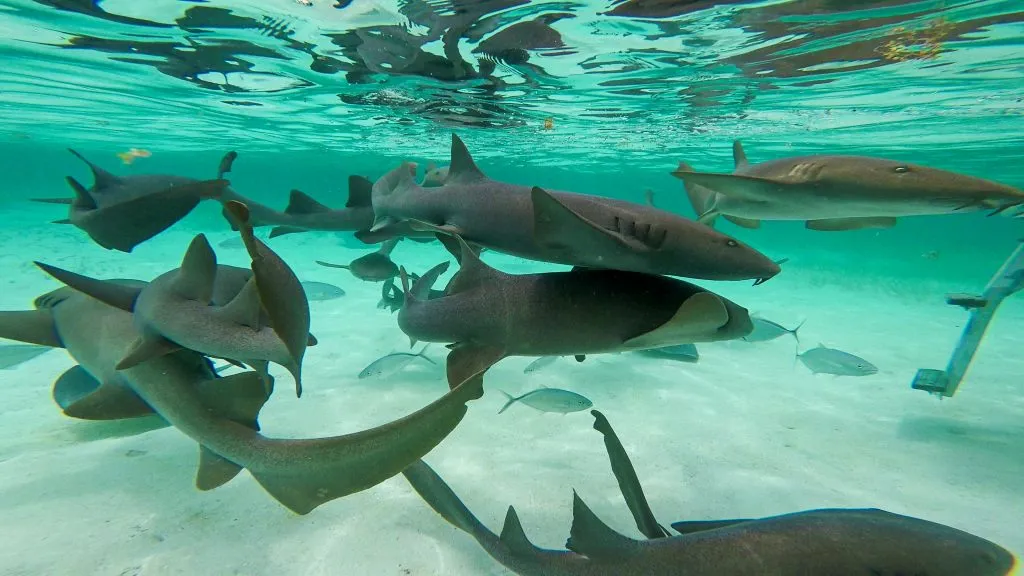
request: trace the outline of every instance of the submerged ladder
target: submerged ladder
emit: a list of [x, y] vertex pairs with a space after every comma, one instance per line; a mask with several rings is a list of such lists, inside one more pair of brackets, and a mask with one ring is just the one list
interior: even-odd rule
[[955, 394], [997, 309], [1005, 298], [1024, 288], [1024, 238], [1002, 266], [990, 280], [980, 298], [984, 305], [971, 310], [969, 319], [955, 348], [945, 370], [923, 368], [919, 369], [911, 385], [913, 389], [922, 390], [945, 397], [950, 397]]

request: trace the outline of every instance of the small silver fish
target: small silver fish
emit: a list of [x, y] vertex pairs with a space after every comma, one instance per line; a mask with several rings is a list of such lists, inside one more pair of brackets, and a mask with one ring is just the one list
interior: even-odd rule
[[650, 357], [669, 359], [691, 363], [695, 363], [699, 361], [699, 354], [695, 344], [681, 344], [670, 346], [650, 349], [638, 350], [636, 352], [642, 355]]
[[502, 391], [508, 400], [498, 413], [502, 413], [515, 403], [520, 402], [542, 412], [559, 413], [564, 414], [588, 409], [593, 405], [591, 401], [582, 395], [569, 391], [561, 389], [542, 387], [526, 393], [518, 397], [514, 397], [506, 392]]
[[866, 360], [852, 354], [836, 349], [827, 348], [822, 343], [816, 348], [810, 349], [801, 354], [797, 354], [797, 358], [803, 362], [805, 366], [815, 374], [823, 373], [841, 376], [865, 376], [877, 373], [878, 368]]
[[53, 349], [49, 347], [27, 344], [0, 345], [0, 369], [6, 369], [13, 368], [35, 357]]
[[753, 326], [752, 332], [743, 338], [744, 341], [751, 342], [762, 342], [774, 340], [786, 334], [791, 334], [799, 344], [798, 331], [803, 325], [806, 320], [802, 322], [792, 330], [786, 328], [775, 322], [755, 316], [751, 318]]
[[385, 378], [394, 374], [400, 371], [413, 360], [417, 358], [421, 358], [431, 363], [437, 365], [434, 361], [425, 355], [424, 353], [429, 344], [427, 344], [417, 353], [411, 353], [401, 352], [389, 354], [374, 361], [361, 371], [358, 375], [358, 379], [375, 378]]
[[541, 356], [536, 359], [526, 366], [523, 372], [526, 373], [533, 373], [551, 364], [558, 359], [558, 356]]
[[245, 246], [239, 236], [234, 236], [218, 243], [218, 247], [230, 249], [241, 249]]
[[321, 301], [330, 300], [342, 297], [346, 294], [343, 289], [332, 284], [315, 281], [303, 281], [301, 284], [305, 292], [308, 299], [312, 301]]

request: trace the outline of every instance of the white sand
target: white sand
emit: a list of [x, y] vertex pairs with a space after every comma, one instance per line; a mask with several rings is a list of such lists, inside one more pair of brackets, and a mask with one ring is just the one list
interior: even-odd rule
[[[531, 376], [521, 374], [528, 358], [504, 360], [488, 374], [485, 398], [474, 403], [462, 425], [427, 458], [485, 524], [498, 531], [508, 504], [516, 506], [528, 535], [539, 545], [560, 549], [569, 531], [573, 487], [616, 530], [638, 537], [588, 413], [545, 415], [519, 405], [496, 417], [503, 400], [499, 388], [515, 394], [543, 384], [584, 393], [606, 414], [628, 450], [656, 515], [662, 521], [762, 516], [820, 507], [876, 507], [952, 525], [1022, 551], [1024, 507], [1024, 331], [1024, 299], [1006, 301], [958, 395], [943, 402], [908, 386], [918, 367], [943, 368], [967, 314], [942, 303], [942, 294], [979, 287], [988, 278], [972, 278], [968, 284], [844, 276], [841, 270], [807, 270], [796, 259], [777, 279], [755, 289], [747, 283], [716, 284], [713, 288], [788, 327], [807, 317], [801, 336], [805, 347], [821, 342], [865, 357], [881, 369], [877, 375], [861, 378], [818, 377], [794, 363], [791, 337], [759, 345], [740, 342], [700, 345], [701, 363], [689, 365], [625, 354], [590, 357], [582, 365], [566, 358]], [[122, 427], [63, 418], [49, 396], [51, 384], [73, 361], [59, 349], [0, 374], [0, 575], [61, 574], [158, 575], [184, 574], [307, 575], [502, 574], [506, 571], [427, 507], [400, 477], [298, 517], [273, 500], [244, 472], [224, 487], [204, 494], [193, 487], [197, 445], [171, 427], [117, 438], [104, 435]], [[277, 369], [278, 390], [260, 416], [265, 434], [282, 437], [312, 437], [349, 432], [380, 424], [419, 408], [446, 391], [442, 369], [416, 362], [404, 373], [384, 381], [356, 380], [356, 373], [380, 355], [409, 348], [392, 315], [376, 308], [380, 287], [313, 264], [314, 256], [338, 262], [359, 255], [328, 233], [284, 238], [272, 243], [304, 279], [332, 282], [348, 291], [343, 299], [312, 303], [313, 329], [321, 344], [306, 355], [304, 398], [295, 399], [287, 373]], [[33, 297], [57, 285], [29, 264], [34, 259], [100, 276], [150, 278], [176, 264], [192, 234], [179, 227], [128, 255], [98, 249], [73, 228], [52, 226], [33, 237], [6, 231], [0, 239], [0, 265], [5, 272], [0, 308], [27, 309]], [[421, 272], [444, 256], [438, 248], [402, 244], [394, 258]], [[486, 258], [508, 272], [532, 269], [535, 265], [498, 255]], [[247, 264], [243, 251], [217, 248], [223, 263]], [[428, 353], [440, 361], [444, 350], [436, 345]], [[231, 235], [210, 233], [213, 245]]]

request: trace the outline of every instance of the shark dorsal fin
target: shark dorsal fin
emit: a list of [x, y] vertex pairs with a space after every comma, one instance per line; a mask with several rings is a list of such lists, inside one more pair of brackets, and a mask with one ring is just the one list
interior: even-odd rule
[[73, 207], [81, 209], [96, 209], [97, 207], [95, 200], [84, 186], [71, 176], [67, 176], [65, 179], [74, 192], [75, 196], [70, 203]]
[[75, 150], [70, 148], [67, 150], [85, 163], [90, 169], [94, 177], [94, 185], [93, 190], [96, 192], [102, 192], [103, 189], [120, 183], [121, 179], [115, 175], [99, 167], [91, 162]]
[[739, 169], [747, 167], [749, 163], [741, 142], [738, 140], [733, 141], [733, 151], [734, 165], [735, 169]]
[[290, 191], [289, 202], [284, 212], [287, 214], [299, 215], [297, 214], [311, 214], [329, 212], [330, 208], [315, 200], [315, 199], [299, 190], [294, 189]]
[[190, 244], [181, 264], [173, 281], [172, 288], [175, 293], [184, 298], [195, 300], [208, 304], [212, 300], [214, 283], [217, 270], [216, 256], [204, 234], [198, 234]]
[[485, 174], [478, 168], [470, 154], [467, 147], [459, 137], [453, 133], [452, 137], [451, 152], [451, 160], [446, 181], [447, 184], [452, 184], [463, 183], [485, 178]]
[[500, 274], [500, 272], [484, 263], [466, 242], [459, 236], [454, 236], [460, 247], [459, 260], [460, 268], [449, 284], [446, 290], [446, 296], [469, 290]]
[[260, 330], [259, 320], [261, 312], [261, 304], [255, 278], [252, 276], [234, 298], [220, 309], [220, 315], [241, 325], [247, 326], [255, 330]]
[[570, 536], [566, 543], [566, 548], [572, 551], [595, 559], [624, 560], [634, 555], [639, 551], [640, 543], [616, 532], [597, 517], [574, 491], [573, 518]]
[[528, 538], [523, 529], [517, 514], [513, 506], [509, 506], [501, 533], [499, 538], [502, 543], [506, 545], [513, 554], [518, 555], [531, 555], [536, 553], [538, 549]]
[[348, 179], [348, 200], [345, 206], [349, 208], [362, 207], [370, 207], [372, 204], [372, 191], [373, 183], [368, 179], [362, 176], [356, 175], [350, 175]]

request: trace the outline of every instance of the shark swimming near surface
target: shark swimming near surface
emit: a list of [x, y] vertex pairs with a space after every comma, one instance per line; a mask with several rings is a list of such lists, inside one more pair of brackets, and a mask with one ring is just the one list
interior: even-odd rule
[[86, 232], [96, 243], [107, 249], [130, 252], [138, 245], [165, 230], [189, 214], [205, 198], [216, 198], [229, 189], [229, 182], [223, 179], [224, 171], [219, 172], [215, 180], [201, 180], [175, 175], [153, 174], [117, 176], [93, 163], [74, 150], [68, 150], [89, 167], [94, 179], [93, 187], [86, 189], [75, 177], [67, 176], [66, 180], [74, 193], [74, 198], [58, 198], [34, 199], [39, 202], [69, 205], [69, 217], [56, 223], [71, 224]]
[[417, 185], [406, 163], [378, 179], [373, 185], [372, 202], [376, 220], [372, 232], [382, 232], [405, 225], [416, 229], [461, 236], [468, 242], [505, 253], [530, 259], [578, 266], [718, 280], [766, 280], [779, 272], [779, 265], [747, 245], [677, 215], [645, 205], [592, 195], [551, 191], [536, 187], [514, 185], [490, 179], [477, 166], [463, 142], [453, 133], [450, 167], [443, 186], [428, 189]]
[[654, 348], [674, 344], [739, 339], [750, 332], [752, 325], [746, 309], [718, 295], [684, 281], [663, 276], [604, 269], [576, 269], [566, 272], [513, 275], [488, 267], [461, 237], [444, 237], [444, 243], [460, 262], [460, 269], [448, 285], [443, 297], [426, 299], [430, 285], [421, 280], [411, 289], [403, 272], [405, 303], [398, 315], [399, 328], [413, 341], [449, 343], [448, 376], [450, 385], [463, 381], [467, 370], [473, 374], [508, 356], [536, 356], [575, 355]]
[[1008, 576], [1014, 573], [1016, 560], [1008, 551], [990, 541], [947, 526], [876, 509], [818, 509], [765, 518], [678, 522], [671, 525], [678, 535], [671, 535], [653, 516], [629, 458], [604, 415], [594, 409], [595, 428], [603, 434], [609, 460], [623, 496], [646, 540], [638, 540], [619, 534], [598, 518], [574, 490], [572, 526], [565, 550], [540, 549], [527, 538], [514, 506], [509, 506], [500, 536], [491, 531], [472, 513], [442, 478], [421, 459], [402, 471], [405, 478], [430, 507], [451, 524], [472, 536], [491, 557], [514, 573], [524, 576], [687, 576], [814, 575], [857, 576], [915, 574], [934, 576]]
[[756, 164], [749, 163], [741, 143], [735, 140], [733, 147], [735, 169], [732, 174], [698, 172], [683, 161], [671, 174], [682, 180], [691, 203], [701, 222], [710, 225], [720, 216], [742, 227], [757, 228], [762, 220], [804, 220], [808, 229], [830, 231], [892, 227], [898, 217], [980, 211], [998, 214], [1024, 205], [1024, 191], [995, 182], [949, 171], [897, 161], [863, 156], [819, 155], [787, 157]]

